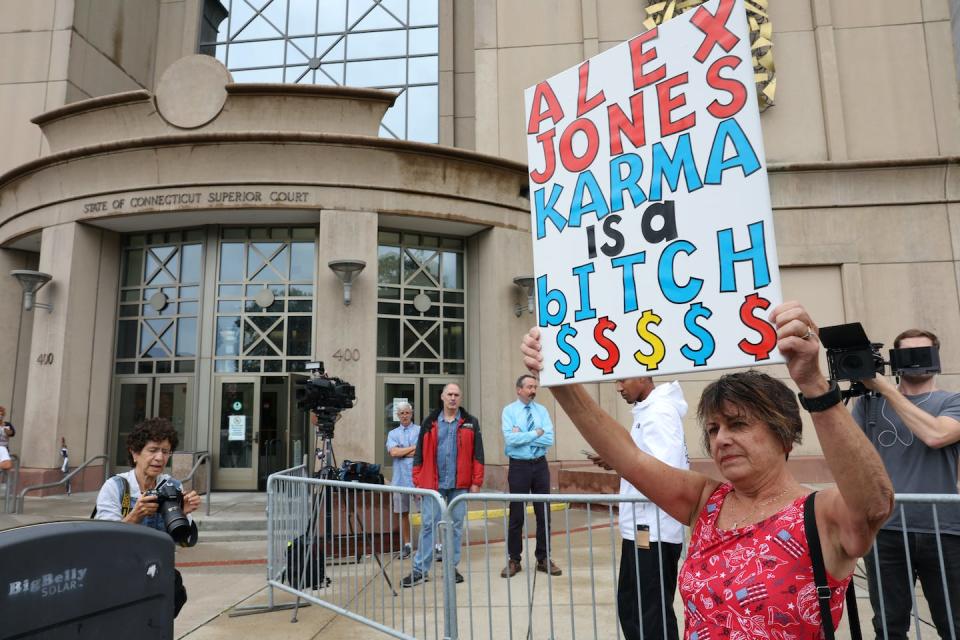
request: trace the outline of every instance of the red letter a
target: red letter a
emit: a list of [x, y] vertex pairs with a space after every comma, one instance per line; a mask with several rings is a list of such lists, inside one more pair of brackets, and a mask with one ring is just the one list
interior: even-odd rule
[[[548, 82], [544, 81], [536, 86], [533, 98], [530, 119], [527, 132], [529, 134], [533, 134], [537, 133], [543, 120], [550, 118], [555, 125], [562, 119], [564, 114], [554, 93]], [[541, 111], [541, 107], [544, 101], [546, 102], [546, 109]]]

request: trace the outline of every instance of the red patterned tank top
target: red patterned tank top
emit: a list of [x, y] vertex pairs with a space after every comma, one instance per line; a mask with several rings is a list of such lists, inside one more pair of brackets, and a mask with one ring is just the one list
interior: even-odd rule
[[[680, 572], [679, 587], [685, 614], [685, 638], [689, 640], [750, 640], [754, 639], [801, 640], [822, 638], [821, 618], [804, 526], [804, 497], [799, 498], [779, 512], [760, 522], [731, 530], [718, 530], [716, 523], [726, 496], [733, 489], [731, 484], [723, 484], [711, 495], [692, 530], [687, 557]], [[842, 615], [844, 596], [851, 577], [837, 581], [827, 573], [827, 581], [832, 591], [831, 608], [835, 629]]]

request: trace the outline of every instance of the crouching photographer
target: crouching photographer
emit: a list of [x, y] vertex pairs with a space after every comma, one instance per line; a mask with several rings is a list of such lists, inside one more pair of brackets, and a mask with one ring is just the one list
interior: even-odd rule
[[[117, 521], [147, 526], [169, 534], [179, 546], [191, 547], [197, 543], [197, 528], [188, 515], [200, 506], [200, 496], [194, 491], [183, 494], [180, 482], [162, 472], [178, 443], [178, 435], [171, 422], [164, 418], [150, 418], [139, 423], [128, 436], [126, 443], [129, 462], [133, 467], [130, 471], [113, 476], [100, 489], [94, 514], [95, 519]], [[179, 571], [175, 571], [175, 617], [186, 602], [187, 596]]]

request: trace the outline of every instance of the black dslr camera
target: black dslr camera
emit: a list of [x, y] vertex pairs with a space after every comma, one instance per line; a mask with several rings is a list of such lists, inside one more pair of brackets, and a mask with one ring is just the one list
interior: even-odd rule
[[339, 378], [327, 376], [325, 372], [323, 362], [312, 363], [313, 377], [308, 380], [297, 382], [303, 386], [296, 391], [297, 405], [302, 410], [310, 410], [317, 418], [317, 429], [323, 437], [332, 438], [334, 425], [339, 415], [343, 410], [353, 408], [356, 398], [354, 386]]
[[154, 490], [146, 491], [143, 496], [157, 496], [158, 511], [163, 517], [166, 531], [177, 544], [186, 544], [191, 534], [191, 525], [183, 511], [183, 493], [177, 486], [164, 480]]
[[871, 343], [860, 322], [820, 328], [819, 337], [826, 350], [826, 354], [831, 379], [835, 381], [851, 380], [850, 388], [841, 392], [844, 398], [856, 397], [867, 393], [867, 389], [860, 381], [884, 374], [885, 365], [889, 364], [893, 375], [919, 375], [940, 373], [939, 349], [935, 346], [894, 349], [889, 349], [889, 361], [884, 361], [881, 351], [883, 343]]

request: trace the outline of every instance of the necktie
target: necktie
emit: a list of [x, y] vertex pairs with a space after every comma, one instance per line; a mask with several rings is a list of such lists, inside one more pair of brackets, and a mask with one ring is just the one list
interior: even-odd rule
[[526, 420], [527, 431], [531, 431], [535, 430], [535, 426], [530, 405], [529, 404], [525, 406]]

